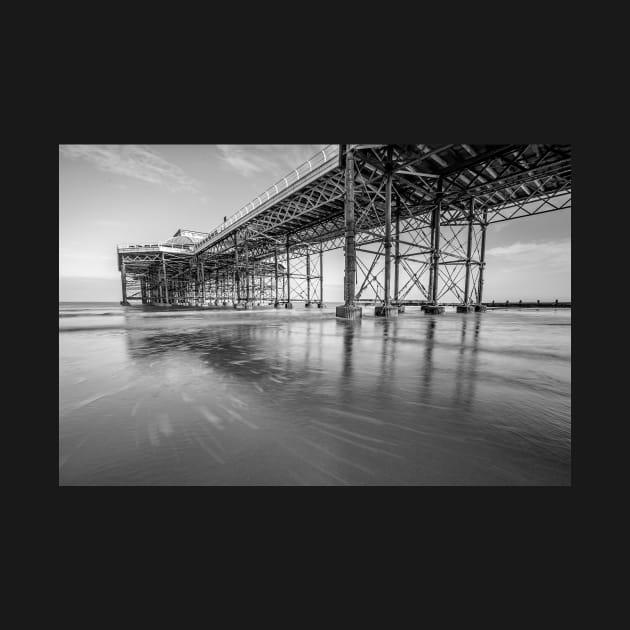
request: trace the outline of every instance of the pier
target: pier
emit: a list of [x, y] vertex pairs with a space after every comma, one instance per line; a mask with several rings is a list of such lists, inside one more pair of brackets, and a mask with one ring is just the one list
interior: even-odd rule
[[364, 307], [374, 307], [376, 317], [393, 318], [403, 314], [406, 306], [419, 306], [428, 314], [441, 314], [448, 305], [463, 313], [481, 312], [490, 308], [570, 307], [567, 302], [483, 302], [487, 227], [492, 224], [571, 208], [571, 145], [542, 144], [488, 145], [411, 145], [351, 144], [328, 146], [208, 232], [180, 229], [167, 241], [117, 246], [118, 266], [121, 276], [122, 304], [249, 309], [262, 306], [290, 309], [298, 302], [315, 309], [325, 307], [323, 252], [344, 248], [344, 304], [336, 308], [336, 316], [343, 319], [361, 319]]

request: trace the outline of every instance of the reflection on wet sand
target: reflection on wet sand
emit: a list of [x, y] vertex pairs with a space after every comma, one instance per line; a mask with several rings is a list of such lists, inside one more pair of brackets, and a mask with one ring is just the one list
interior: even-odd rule
[[[478, 352], [478, 344], [481, 319], [481, 314], [475, 314], [472, 318], [466, 317], [462, 317], [460, 345], [456, 374], [454, 381], [455, 385], [454, 401], [456, 406], [461, 407], [463, 410], [470, 411], [475, 392], [475, 379], [469, 376], [476, 373]], [[466, 330], [473, 326], [472, 343], [469, 347], [466, 342]]]
[[[105, 330], [78, 322], [77, 331], [60, 333], [60, 482], [65, 483], [271, 484], [570, 483], [570, 327], [547, 326], [547, 319], [514, 313], [501, 316], [461, 314], [430, 316], [412, 310], [395, 320], [368, 318], [355, 322], [338, 321], [331, 312], [279, 315], [263, 313], [230, 318], [224, 313], [170, 313], [160, 319], [155, 312], [122, 314], [115, 330]], [[519, 328], [522, 347], [514, 347], [514, 327]]]

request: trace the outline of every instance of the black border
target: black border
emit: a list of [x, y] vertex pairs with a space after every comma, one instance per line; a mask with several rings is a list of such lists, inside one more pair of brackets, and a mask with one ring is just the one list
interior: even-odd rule
[[[164, 76], [127, 67], [122, 80], [112, 69], [104, 75], [96, 71], [88, 81], [73, 63], [60, 80], [60, 102], [52, 105], [58, 143], [335, 143], [358, 142], [462, 142], [480, 143], [547, 142], [572, 143], [578, 174], [578, 201], [572, 209], [572, 238], [586, 227], [577, 217], [596, 203], [594, 166], [580, 111], [567, 88], [575, 77], [567, 68], [565, 44], [558, 34], [568, 27], [563, 21], [548, 33], [526, 31], [499, 36], [489, 28], [486, 42], [478, 33], [458, 48], [453, 46], [458, 29], [408, 47], [392, 41], [396, 55], [375, 54], [363, 65], [356, 61], [370, 44], [365, 32], [331, 42], [340, 48], [314, 67], [321, 79], [314, 87], [303, 78], [303, 63], [291, 65], [290, 53], [282, 58], [286, 72], [281, 89], [268, 89], [266, 61], [254, 46], [226, 66], [225, 56], [209, 68], [202, 63], [193, 72]], [[458, 524], [469, 533], [471, 524], [486, 524], [472, 532], [495, 542], [509, 532], [560, 536], [573, 513], [576, 485], [587, 485], [588, 475], [583, 466], [588, 456], [578, 455], [589, 438], [583, 437], [590, 414], [585, 409], [589, 386], [576, 369], [571, 370], [581, 402], [572, 404], [572, 488], [421, 488], [419, 496], [400, 489], [356, 491], [342, 497], [335, 491], [308, 497], [259, 495], [257, 490], [247, 492], [247, 498], [220, 490], [204, 496], [180, 492], [169, 500], [168, 490], [143, 491], [141, 498], [128, 489], [114, 494], [104, 488], [91, 493], [79, 488], [60, 490], [63, 499], [57, 510], [66, 525], [77, 516], [90, 528], [124, 518], [174, 523], [198, 519], [218, 525], [214, 517], [237, 514], [249, 523], [270, 519], [276, 523], [289, 513], [293, 526], [315, 525], [337, 533], [342, 519], [344, 537], [358, 537], [356, 528], [373, 530], [374, 522], [403, 525], [402, 531], [411, 536], [409, 523], [420, 525], [419, 515], [430, 521], [451, 522], [453, 536]], [[581, 279], [571, 294], [583, 320], [588, 308], [578, 289], [591, 285], [592, 262], [576, 255], [574, 277]], [[48, 198], [37, 204], [40, 228], [51, 234], [55, 225]], [[54, 439], [51, 434], [40, 461], [50, 462], [45, 475], [54, 486]], [[549, 44], [537, 53], [531, 39], [553, 34], [557, 45]], [[49, 418], [47, 401], [54, 400], [54, 391], [40, 397], [44, 408], [38, 417]], [[54, 347], [42, 355], [54, 361]], [[34, 325], [41, 329], [42, 314], [38, 313]], [[51, 379], [41, 386], [55, 388]], [[44, 186], [35, 191], [47, 197]], [[204, 55], [206, 61], [216, 49]], [[514, 46], [520, 41], [531, 45]]]

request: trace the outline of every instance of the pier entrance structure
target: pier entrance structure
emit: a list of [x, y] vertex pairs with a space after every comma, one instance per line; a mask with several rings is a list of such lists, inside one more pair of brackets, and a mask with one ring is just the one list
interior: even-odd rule
[[350, 320], [360, 316], [366, 299], [376, 305], [374, 314], [394, 318], [410, 302], [422, 304], [427, 312], [442, 312], [445, 304], [456, 303], [460, 311], [482, 310], [487, 226], [494, 223], [571, 208], [571, 145], [542, 144], [484, 145], [465, 144], [423, 145], [346, 144], [328, 146], [207, 233], [179, 229], [171, 239], [157, 243], [117, 246], [123, 304], [138, 300], [144, 304], [207, 305], [249, 308], [258, 305], [292, 308], [294, 302], [304, 301], [306, 306], [319, 307], [324, 305], [322, 252], [339, 248], [344, 250], [344, 305], [337, 308], [336, 315]]

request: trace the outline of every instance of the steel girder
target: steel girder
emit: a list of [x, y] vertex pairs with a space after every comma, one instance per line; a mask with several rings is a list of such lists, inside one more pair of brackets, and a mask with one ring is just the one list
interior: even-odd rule
[[[571, 208], [571, 147], [567, 145], [461, 145], [349, 145], [339, 154], [353, 153], [356, 265], [356, 297], [385, 302], [385, 244], [393, 250], [394, 280], [389, 297], [393, 302], [409, 299], [478, 303], [482, 300], [485, 234], [488, 224]], [[150, 302], [167, 300], [172, 303], [236, 303], [242, 300], [259, 303], [285, 303], [298, 299], [322, 301], [320, 253], [345, 246], [344, 204], [346, 200], [345, 164], [342, 158], [338, 166], [230, 230], [211, 243], [194, 251], [119, 253], [119, 265], [127, 298]], [[391, 177], [390, 235], [387, 239], [387, 177]]]

